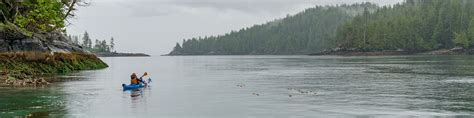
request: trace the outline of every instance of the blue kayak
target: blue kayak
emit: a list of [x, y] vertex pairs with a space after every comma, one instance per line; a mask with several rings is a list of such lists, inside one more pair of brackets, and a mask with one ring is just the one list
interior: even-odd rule
[[141, 88], [145, 87], [144, 84], [133, 84], [125, 85], [127, 84], [122, 84], [123, 89], [124, 91], [128, 90], [132, 90]]
[[[145, 84], [143, 83], [139, 83], [141, 84], [128, 84], [130, 85], [122, 84], [122, 86], [124, 91], [138, 89], [145, 87]], [[151, 84], [152, 80], [151, 78], [148, 78], [148, 80], [147, 84], [148, 82], [147, 86], [150, 87], [150, 82]]]

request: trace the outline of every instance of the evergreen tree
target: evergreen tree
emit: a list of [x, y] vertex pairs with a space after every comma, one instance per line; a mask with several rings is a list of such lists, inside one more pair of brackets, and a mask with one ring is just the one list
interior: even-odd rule
[[100, 42], [97, 38], [95, 41], [95, 45], [94, 45], [93, 49], [95, 52], [99, 52], [100, 48], [101, 50]]
[[183, 50], [182, 49], [182, 48], [179, 43], [176, 43], [176, 45], [173, 50], [178, 51], [178, 52]]
[[467, 35], [469, 42], [469, 44], [471, 47], [474, 46], [474, 17], [470, 20], [470, 24], [467, 31]]
[[454, 39], [455, 45], [460, 47], [467, 48], [469, 47], [469, 42], [467, 36], [465, 32], [460, 32], [462, 33], [455, 33], [455, 37]]
[[87, 49], [91, 49], [92, 47], [92, 43], [91, 38], [90, 38], [88, 33], [86, 32], [88, 31], [86, 31], [83, 36], [83, 37], [82, 41], [83, 39], [82, 47], [83, 47]]
[[79, 43], [79, 36], [73, 36], [73, 43], [77, 45], [81, 45]]
[[100, 45], [99, 50], [101, 52], [110, 52], [110, 46], [108, 46], [106, 41], [105, 40], [101, 40], [103, 41], [100, 41]]
[[114, 39], [115, 38], [111, 37], [110, 41], [110, 45], [109, 49], [110, 47], [110, 52], [114, 52], [115, 48], [115, 44]]

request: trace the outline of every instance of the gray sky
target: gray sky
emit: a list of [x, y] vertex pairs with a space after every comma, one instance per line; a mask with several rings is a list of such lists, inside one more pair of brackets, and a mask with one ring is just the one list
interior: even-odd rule
[[142, 52], [154, 55], [158, 55], [168, 53], [174, 47], [176, 42], [180, 42], [184, 39], [201, 36], [217, 35], [257, 24], [261, 24], [275, 19], [284, 17], [287, 14], [294, 14], [316, 5], [325, 5], [346, 3], [349, 4], [360, 2], [373, 2], [383, 5], [399, 3], [403, 0], [92, 0], [90, 6], [86, 7], [80, 7], [75, 18], [69, 20], [72, 24], [67, 27], [68, 33], [73, 34], [83, 34], [86, 29], [93, 39], [109, 39], [113, 36], [116, 41], [117, 52]]

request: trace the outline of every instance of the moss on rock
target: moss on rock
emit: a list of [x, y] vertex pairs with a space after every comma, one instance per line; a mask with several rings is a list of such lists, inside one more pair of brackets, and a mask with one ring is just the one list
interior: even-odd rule
[[32, 79], [32, 77], [49, 75], [64, 74], [70, 73], [74, 71], [86, 70], [101, 69], [109, 66], [93, 54], [75, 53], [55, 53], [33, 52], [17, 52], [15, 53], [0, 53], [0, 71], [3, 76], [3, 78], [7, 77], [11, 77], [19, 79]]

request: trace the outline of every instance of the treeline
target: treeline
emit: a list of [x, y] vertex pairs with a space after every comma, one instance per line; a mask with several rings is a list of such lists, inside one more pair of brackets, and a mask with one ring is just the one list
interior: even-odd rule
[[71, 39], [73, 43], [81, 46], [85, 49], [89, 51], [97, 53], [100, 52], [115, 52], [114, 47], [115, 49], [115, 41], [113, 37], [112, 36], [109, 42], [109, 44], [106, 40], [102, 40], [96, 39], [94, 44], [87, 31], [82, 36], [80, 35], [68, 35], [69, 37], [69, 39]]
[[280, 19], [260, 25], [256, 25], [252, 27], [242, 29], [238, 31], [233, 31], [224, 35], [186, 39], [182, 41], [182, 45], [178, 43], [170, 54], [173, 55], [192, 55], [215, 54], [239, 55], [254, 54], [306, 54], [323, 50], [328, 48], [332, 48], [336, 46], [336, 32], [339, 26], [347, 22], [357, 15], [365, 11], [374, 11], [377, 7], [375, 4], [367, 3], [359, 4], [335, 6], [316, 6], [315, 8], [311, 8], [293, 16], [287, 16], [286, 18]]
[[341, 49], [361, 51], [394, 50], [402, 50], [414, 52], [429, 51], [439, 49], [447, 49], [455, 47], [463, 47], [465, 48], [474, 47], [474, 0], [407, 0], [403, 3], [392, 6], [384, 6], [372, 13], [367, 12], [357, 16], [352, 20], [344, 24], [338, 31], [337, 39], [338, 45]]

